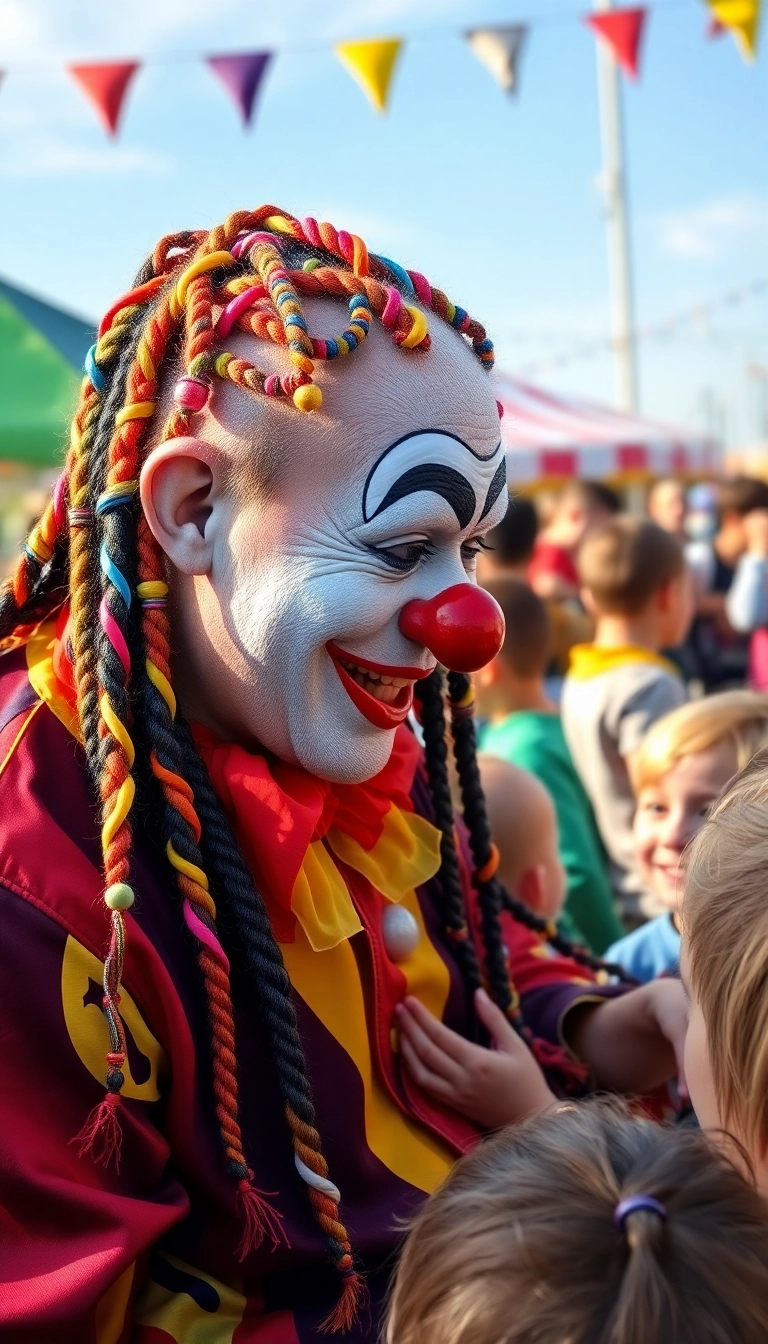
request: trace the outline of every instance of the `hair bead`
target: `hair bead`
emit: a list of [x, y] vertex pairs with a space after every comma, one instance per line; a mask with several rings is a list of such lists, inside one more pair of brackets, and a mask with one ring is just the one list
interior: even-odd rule
[[114, 883], [105, 890], [103, 899], [108, 908], [112, 911], [124, 911], [129, 909], [133, 906], [135, 899], [135, 894], [132, 888], [126, 883]]
[[500, 855], [499, 850], [495, 843], [491, 842], [490, 849], [490, 856], [485, 864], [480, 869], [476, 870], [475, 876], [478, 883], [483, 884], [489, 882], [495, 875], [498, 870], [500, 862]]
[[311, 412], [319, 409], [322, 404], [322, 393], [320, 388], [314, 384], [305, 384], [296, 388], [293, 394], [293, 401], [297, 408], [305, 412]]
[[204, 409], [210, 399], [211, 391], [211, 385], [208, 379], [188, 374], [177, 381], [173, 395], [173, 400], [180, 409], [187, 410], [193, 413], [198, 413]]
[[84, 371], [86, 375], [90, 380], [97, 392], [103, 391], [106, 385], [106, 379], [96, 362], [96, 355], [97, 347], [95, 343], [89, 349], [86, 355], [84, 363]]

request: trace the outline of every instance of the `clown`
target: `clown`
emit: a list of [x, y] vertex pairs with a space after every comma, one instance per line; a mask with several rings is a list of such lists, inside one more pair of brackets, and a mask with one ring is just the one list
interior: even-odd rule
[[[0, 900], [3, 934], [0, 983], [2, 1277], [0, 1339], [106, 1344], [315, 1340], [323, 1330], [374, 1341], [398, 1226], [484, 1131], [546, 1103], [553, 1088], [649, 1090], [673, 1075], [685, 1011], [673, 983], [624, 993], [500, 887], [476, 768], [470, 673], [496, 655], [503, 633], [498, 608], [473, 585], [476, 555], [508, 502], [497, 407], [488, 378], [493, 349], [482, 327], [419, 274], [369, 252], [359, 237], [267, 207], [232, 216], [217, 230], [166, 237], [104, 320], [89, 356], [65, 470], [0, 601]], [[454, 818], [447, 769], [446, 705], [450, 713], [464, 820]]]

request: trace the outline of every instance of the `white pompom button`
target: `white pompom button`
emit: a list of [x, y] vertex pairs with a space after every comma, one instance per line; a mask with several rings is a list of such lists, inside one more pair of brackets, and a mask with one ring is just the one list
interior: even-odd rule
[[382, 929], [384, 946], [389, 957], [395, 962], [403, 960], [412, 954], [418, 945], [420, 938], [419, 927], [415, 918], [407, 909], [395, 904], [388, 904], [384, 911], [382, 918]]

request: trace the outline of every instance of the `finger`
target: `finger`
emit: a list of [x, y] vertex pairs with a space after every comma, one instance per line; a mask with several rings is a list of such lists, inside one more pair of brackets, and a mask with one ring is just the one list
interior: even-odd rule
[[406, 1007], [401, 1006], [397, 1018], [402, 1040], [407, 1039], [410, 1045], [425, 1066], [433, 1073], [453, 1083], [457, 1083], [463, 1072], [460, 1066], [437, 1044], [430, 1038]]
[[527, 1047], [515, 1031], [501, 1010], [490, 998], [484, 990], [480, 989], [475, 992], [475, 1006], [478, 1017], [489, 1033], [498, 1050], [511, 1055], [520, 1055], [521, 1050], [527, 1052]]
[[685, 1070], [685, 1046], [686, 1030], [676, 1031], [671, 1042], [675, 1054], [677, 1073], [677, 1086], [679, 1095], [683, 1101], [690, 1101], [690, 1096], [687, 1084]]
[[472, 1049], [472, 1045], [460, 1035], [443, 1024], [415, 997], [409, 996], [404, 1002], [404, 1007], [423, 1032], [434, 1044], [459, 1065], [464, 1067], [468, 1065]]
[[408, 1073], [419, 1088], [440, 1100], [449, 1104], [455, 1099], [455, 1091], [446, 1079], [432, 1072], [420, 1059], [407, 1037], [401, 1035], [400, 1042], [401, 1054]]

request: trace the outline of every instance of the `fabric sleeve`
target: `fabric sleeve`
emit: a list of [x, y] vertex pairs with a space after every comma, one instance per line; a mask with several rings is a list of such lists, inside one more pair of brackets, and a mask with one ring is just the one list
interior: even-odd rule
[[621, 713], [618, 726], [617, 745], [619, 753], [624, 759], [638, 750], [647, 731], [656, 720], [685, 703], [687, 696], [684, 684], [677, 677], [666, 674], [654, 678], [642, 687], [628, 700]]
[[607, 944], [621, 936], [621, 926], [614, 909], [612, 892], [595, 827], [589, 825], [591, 819], [586, 813], [587, 801], [581, 802], [568, 778], [553, 769], [543, 781], [553, 798], [557, 815], [560, 857], [566, 874], [567, 890], [565, 910], [594, 951], [600, 955]]
[[768, 559], [746, 553], [738, 562], [732, 584], [726, 597], [726, 613], [730, 623], [737, 632], [747, 634], [768, 623]]
[[[121, 1108], [123, 1137], [120, 1171], [100, 1167], [73, 1142], [93, 1106], [103, 1098], [103, 1086], [91, 1075], [73, 1038], [75, 1009], [83, 1010], [83, 996], [68, 1004], [63, 960], [70, 939], [54, 920], [5, 887], [0, 887], [0, 1072], [3, 1082], [0, 1092], [0, 1340], [13, 1344], [35, 1344], [43, 1338], [66, 1344], [107, 1339], [99, 1323], [108, 1318], [115, 1326], [108, 1339], [120, 1344], [129, 1338], [132, 1298], [144, 1276], [147, 1254], [160, 1237], [188, 1212], [187, 1194], [168, 1170], [169, 1146], [153, 1119], [154, 1106], [127, 1101]], [[100, 1013], [100, 998], [88, 999], [87, 1013]]]

